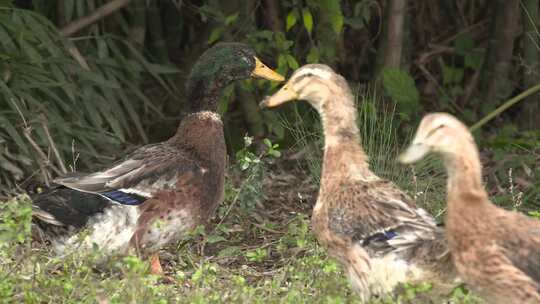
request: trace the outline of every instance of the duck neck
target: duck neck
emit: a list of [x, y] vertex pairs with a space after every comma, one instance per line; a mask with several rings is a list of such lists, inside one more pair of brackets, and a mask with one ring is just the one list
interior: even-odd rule
[[221, 81], [216, 77], [209, 76], [203, 77], [192, 78], [192, 75], [188, 81], [186, 87], [186, 93], [188, 104], [189, 113], [193, 113], [203, 111], [207, 111], [216, 112], [218, 107], [218, 100], [223, 89], [229, 82], [225, 81]]
[[483, 202], [487, 195], [482, 184], [481, 165], [478, 150], [472, 141], [463, 141], [460, 146], [460, 151], [456, 151], [457, 153], [448, 154], [443, 157], [448, 174], [447, 191], [449, 205], [448, 206], [450, 212], [453, 209], [461, 209], [466, 204], [474, 204], [474, 202]]
[[335, 94], [336, 98], [343, 99], [325, 103], [328, 106], [318, 110], [321, 117], [325, 137], [324, 156], [322, 178], [336, 180], [338, 176], [345, 178], [359, 178], [366, 177], [366, 170], [369, 171], [367, 163], [368, 158], [361, 145], [361, 136], [356, 122], [357, 116], [357, 112], [350, 94]]

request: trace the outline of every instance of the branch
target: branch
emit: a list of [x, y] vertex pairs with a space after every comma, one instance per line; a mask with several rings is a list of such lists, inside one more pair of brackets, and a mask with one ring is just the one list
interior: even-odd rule
[[72, 22], [71, 22], [60, 30], [61, 36], [68, 37], [88, 26], [109, 15], [123, 7], [127, 5], [131, 0], [114, 0], [102, 6], [90, 14]]
[[471, 127], [470, 128], [471, 132], [476, 130], [495, 117], [516, 103], [540, 91], [540, 84], [538, 84], [530, 88], [516, 96], [508, 100], [500, 106], [495, 110], [483, 118]]

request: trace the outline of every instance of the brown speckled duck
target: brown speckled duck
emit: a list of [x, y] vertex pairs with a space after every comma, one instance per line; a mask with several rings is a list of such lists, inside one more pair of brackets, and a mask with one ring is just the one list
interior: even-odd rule
[[540, 303], [540, 221], [534, 219], [519, 213], [504, 210], [491, 203], [482, 183], [479, 154], [473, 138], [466, 126], [450, 114], [442, 113], [433, 113], [424, 117], [410, 146], [400, 157], [401, 163], [414, 163], [429, 153], [436, 153], [442, 156], [448, 173], [447, 196], [446, 234], [455, 265], [462, 279], [489, 303]]
[[[141, 147], [122, 160], [99, 172], [73, 175], [55, 180], [55, 185], [50, 189], [33, 197], [34, 221], [59, 254], [70, 250], [87, 251], [96, 246], [106, 253], [115, 252], [124, 253], [131, 249], [139, 253], [156, 253], [160, 248], [189, 234], [193, 228], [206, 222], [223, 198], [226, 151], [222, 121], [216, 112], [218, 100], [222, 90], [233, 81], [254, 77], [259, 77], [282, 82], [283, 77], [266, 67], [255, 55], [254, 51], [246, 45], [238, 43], [220, 43], [205, 52], [194, 66], [186, 84], [187, 102], [190, 112], [181, 122], [176, 134], [167, 141]], [[157, 255], [153, 255], [152, 271], [156, 273], [162, 272]]]
[[312, 217], [312, 226], [319, 242], [326, 247], [331, 255], [339, 260], [345, 268], [352, 284], [364, 301], [368, 300], [370, 296], [391, 293], [398, 284], [407, 282], [411, 283], [425, 281], [442, 284], [453, 280], [454, 273], [443, 232], [435, 223], [433, 218], [425, 211], [415, 206], [415, 202], [391, 182], [380, 178], [370, 170], [367, 156], [362, 147], [357, 121], [357, 111], [347, 81], [326, 65], [311, 64], [299, 68], [279, 91], [262, 102], [260, 106], [273, 107], [296, 99], [307, 100], [318, 112], [322, 120], [325, 138], [323, 167], [319, 193]]

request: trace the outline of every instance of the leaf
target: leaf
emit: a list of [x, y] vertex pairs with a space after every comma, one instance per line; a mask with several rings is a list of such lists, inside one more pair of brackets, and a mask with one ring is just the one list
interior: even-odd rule
[[226, 240], [223, 236], [217, 235], [209, 235], [207, 239], [207, 243], [212, 244], [224, 241], [226, 241]]
[[294, 70], [298, 69], [299, 67], [299, 65], [295, 58], [292, 55], [288, 54], [284, 57], [286, 57], [287, 63], [290, 68]]
[[315, 63], [319, 62], [320, 57], [319, 50], [317, 47], [311, 47], [308, 54], [306, 58], [307, 63]]
[[286, 31], [289, 31], [297, 22], [297, 20], [298, 14], [296, 10], [293, 10], [288, 13], [286, 21]]
[[469, 33], [463, 33], [458, 35], [455, 41], [455, 49], [457, 54], [464, 56], [473, 49], [475, 44], [473, 39]]
[[218, 28], [214, 28], [209, 37], [207, 43], [210, 44], [214, 43], [215, 42], [220, 38], [224, 31], [225, 30], [221, 27], [216, 27]]
[[309, 9], [308, 8], [304, 8], [303, 11], [303, 20], [304, 26], [310, 35], [311, 35], [313, 27], [313, 17]]
[[342, 32], [344, 21], [343, 15], [339, 14], [337, 14], [332, 16], [332, 25], [335, 33], [338, 34]]
[[232, 257], [236, 256], [241, 252], [240, 247], [236, 246], [231, 246], [222, 250], [218, 253], [218, 257], [220, 258], [227, 257]]
[[443, 63], [442, 65], [443, 83], [445, 85], [455, 84], [459, 83], [463, 80], [464, 74], [464, 69], [461, 68], [457, 68], [447, 65]]
[[409, 114], [416, 112], [420, 109], [419, 98], [419, 94], [413, 78], [408, 73], [397, 68], [385, 68], [382, 73], [383, 86], [385, 90], [392, 99], [396, 101], [401, 110]]
[[225, 20], [225, 25], [228, 26], [235, 22], [238, 18], [239, 14], [237, 11], [237, 13], [227, 16]]
[[483, 63], [484, 59], [484, 52], [480, 52], [472, 51], [474, 52], [469, 52], [465, 57], [465, 66], [473, 69], [476, 70], [480, 69]]

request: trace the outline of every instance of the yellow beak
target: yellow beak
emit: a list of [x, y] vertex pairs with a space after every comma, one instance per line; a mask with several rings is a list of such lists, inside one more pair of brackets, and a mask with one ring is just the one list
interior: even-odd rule
[[273, 81], [277, 81], [279, 82], [284, 81], [285, 78], [283, 76], [269, 68], [256, 57], [255, 58], [256, 65], [255, 67], [251, 74], [252, 77], [258, 77]]
[[260, 107], [274, 107], [280, 105], [289, 101], [298, 99], [298, 94], [291, 89], [288, 84], [285, 84], [280, 90], [271, 96], [267, 97], [260, 103]]

